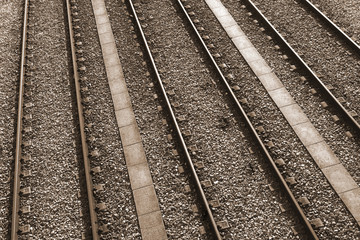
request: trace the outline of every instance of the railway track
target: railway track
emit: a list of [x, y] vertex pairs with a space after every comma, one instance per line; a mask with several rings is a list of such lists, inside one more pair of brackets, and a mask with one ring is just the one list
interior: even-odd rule
[[333, 29], [334, 32], [339, 36], [359, 55], [360, 55], [360, 46], [350, 37], [338, 26], [329, 18], [314, 5], [311, 1], [307, 0], [302, 0], [304, 1], [299, 1], [303, 4], [307, 6], [310, 10], [314, 12], [314, 14], [320, 18], [326, 25]]
[[66, 0], [66, 7], [67, 11], [68, 23], [69, 38], [71, 50], [71, 56], [73, 65], [72, 67], [75, 85], [76, 96], [77, 110], [78, 110], [79, 126], [81, 136], [81, 140], [82, 156], [84, 163], [84, 170], [86, 182], [86, 189], [88, 198], [90, 217], [92, 237], [93, 240], [99, 240], [99, 229], [96, 210], [98, 207], [94, 198], [94, 193], [93, 195], [94, 188], [91, 173], [88, 145], [87, 144], [87, 139], [85, 131], [85, 125], [80, 86], [80, 81], [77, 62], [76, 49], [75, 44], [73, 22], [71, 8], [70, 0]]
[[[331, 92], [330, 87], [323, 83], [323, 82], [320, 78], [309, 66], [286, 40], [272, 24], [259, 9], [251, 0], [246, 0], [247, 5], [251, 11], [255, 13], [259, 18], [275, 36], [277, 41], [279, 41], [281, 44], [291, 55], [296, 61], [305, 71], [307, 75], [312, 81], [315, 86], [320, 90], [324, 97], [326, 99], [333, 104], [334, 108], [335, 108], [340, 112], [342, 117], [352, 128], [358, 135], [360, 132], [360, 126], [359, 122], [355, 118], [356, 114], [346, 108], [337, 97]], [[331, 27], [336, 30], [339, 35], [349, 44], [352, 48], [357, 49], [358, 47], [356, 43], [354, 42], [324, 15], [321, 13], [311, 4], [312, 8], [322, 19], [326, 20]], [[305, 3], [310, 4], [309, 1], [306, 0]]]
[[286, 181], [284, 177], [283, 177], [274, 160], [271, 156], [265, 145], [262, 141], [255, 128], [251, 122], [247, 114], [244, 110], [228, 82], [214, 58], [192, 20], [182, 2], [186, 2], [186, 0], [177, 0], [192, 27], [208, 56], [216, 69], [223, 82], [236, 105], [243, 118], [245, 119], [247, 127], [249, 128], [253, 138], [255, 139], [261, 150], [264, 156], [268, 161], [272, 167], [282, 186], [285, 190], [291, 200], [291, 202], [299, 215], [304, 224], [309, 235], [314, 239], [318, 239], [315, 232], [312, 227], [299, 204], [297, 199], [295, 198]]
[[[321, 76], [314, 71], [303, 59], [280, 33], [255, 4], [250, 0], [245, 0], [246, 5], [259, 19], [272, 33], [275, 37], [278, 42], [280, 43], [296, 62], [298, 64], [304, 69], [306, 74], [308, 78], [312, 80], [312, 84], [319, 90], [327, 102], [331, 103], [335, 110], [341, 113], [341, 116], [348, 124], [357, 135], [360, 133], [360, 126], [359, 122], [355, 118], [358, 116], [356, 112], [348, 109], [344, 106], [345, 100], [339, 97], [336, 97], [334, 93], [330, 90], [333, 88], [331, 84], [327, 85], [320, 79]], [[328, 18], [322, 13], [312, 4], [307, 0], [301, 2], [305, 4], [321, 19], [325, 22], [325, 24], [335, 31], [335, 33], [341, 37], [358, 55], [359, 51], [359, 46], [338, 27]]]
[[[185, 20], [194, 32], [206, 55], [210, 60], [217, 73], [220, 77], [235, 106], [241, 117], [245, 119], [245, 122], [250, 131], [252, 136], [261, 150], [262, 155], [266, 158], [273, 171], [281, 184], [282, 188], [287, 194], [291, 203], [302, 221], [306, 230], [308, 236], [311, 236], [312, 239], [318, 239], [311, 225], [305, 215], [297, 200], [291, 191], [285, 179], [282, 175], [275, 162], [268, 151], [266, 146], [262, 141], [257, 133], [257, 131], [251, 122], [247, 114], [240, 103], [226, 79], [219, 66], [214, 59], [208, 48], [186, 10], [189, 6], [184, 6], [182, 2], [187, 2], [178, 0], [177, 3], [181, 8], [186, 20]], [[152, 56], [152, 54], [144, 32], [142, 29], [141, 24], [136, 12], [134, 5], [131, 0], [128, 0], [137, 25], [141, 34], [142, 40], [146, 47], [146, 51], [149, 57], [157, 79], [161, 87], [161, 91], [164, 97], [173, 122], [176, 128], [176, 131], [181, 143], [182, 149], [185, 152], [187, 163], [190, 167], [192, 175], [196, 183], [198, 192], [202, 199], [202, 202], [208, 214], [206, 214], [209, 218], [209, 222], [211, 222], [212, 232], [217, 239], [221, 239], [221, 234], [220, 234], [213, 216], [209, 207], [209, 203], [203, 189], [202, 191], [201, 183], [198, 176], [190, 155], [187, 149], [186, 142], [183, 137], [183, 134], [180, 128], [168, 96], [158, 70], [156, 66], [156, 62]]]
[[[35, 9], [28, 0], [24, 1], [24, 16], [21, 52], [20, 78], [18, 98], [17, 129], [16, 127], [16, 149], [14, 163], [13, 193], [12, 204], [11, 231], [11, 239], [13, 240], [21, 238], [27, 234], [32, 232], [32, 226], [28, 224], [20, 226], [21, 214], [31, 214], [32, 207], [21, 204], [21, 199], [23, 195], [29, 195], [32, 193], [31, 186], [21, 186], [29, 182], [23, 180], [31, 175], [31, 169], [27, 169], [22, 166], [22, 162], [32, 162], [30, 152], [23, 148], [32, 145], [31, 140], [24, 141], [23, 133], [31, 132], [31, 127], [24, 124], [25, 121], [32, 119], [32, 114], [25, 109], [34, 105], [29, 100], [29, 96], [33, 96], [30, 89], [32, 82], [26, 78], [33, 75], [32, 72], [34, 63], [32, 63], [33, 54], [29, 54], [26, 52], [34, 47], [28, 43], [28, 26], [34, 27], [34, 24], [29, 23], [29, 15]], [[82, 107], [82, 100], [81, 96], [75, 44], [73, 28], [73, 23], [70, 0], [66, 0], [66, 11], [69, 37], [72, 66], [72, 71], [76, 95], [76, 99], [79, 122], [79, 129], [81, 136], [81, 142], [82, 156], [84, 163], [84, 173], [86, 180], [86, 185], [88, 198], [91, 227], [92, 235], [92, 239], [99, 239], [99, 232], [96, 214], [96, 210], [97, 206], [94, 199], [93, 192], [94, 187], [92, 182], [88, 149], [86, 141], [85, 126]], [[23, 102], [26, 97], [27, 99], [26, 103]]]
[[[221, 57], [217, 57], [217, 61], [223, 64], [223, 63], [227, 65], [236, 64], [242, 65], [242, 62], [244, 62], [250, 66], [250, 68], [258, 78], [260, 80], [259, 83], [261, 83], [283, 114], [288, 121], [291, 126], [295, 126], [300, 123], [302, 120], [297, 121], [296, 123], [294, 122], [295, 118], [289, 117], [288, 112], [282, 110], [284, 103], [271, 92], [274, 91], [280, 92], [282, 84], [280, 80], [272, 81], [271, 80], [269, 84], [268, 80], [272, 78], [270, 76], [264, 77], [264, 72], [270, 71], [278, 74], [279, 71], [268, 69], [270, 70], [264, 70], [268, 67], [259, 63], [257, 67], [257, 63], [265, 60], [259, 60], [258, 54], [251, 43], [247, 40], [247, 36], [252, 35], [248, 32], [252, 32], [254, 27], [245, 30], [249, 31], [245, 34], [241, 29], [244, 27], [243, 25], [253, 25], [257, 28], [258, 19], [251, 18], [247, 17], [254, 15], [252, 12], [248, 12], [243, 10], [240, 10], [244, 16], [245, 20], [251, 19], [248, 23], [244, 23], [241, 28], [236, 23], [234, 19], [228, 14], [228, 10], [224, 9], [219, 1], [206, 1], [208, 5], [227, 34], [224, 35], [230, 38], [232, 43], [235, 47], [241, 54], [241, 56], [245, 59], [237, 60], [239, 62], [237, 64], [235, 59], [231, 61], [227, 55], [231, 55], [233, 51], [232, 49], [228, 51], [229, 46], [222, 47], [218, 46], [212, 50], [215, 56], [221, 55]], [[202, 34], [206, 40], [208, 44], [213, 45], [222, 41], [226, 42], [227, 39], [218, 40], [221, 33], [217, 34], [213, 33], [220, 29], [209, 25], [211, 25], [200, 20], [200, 22], [197, 20], [199, 26], [202, 30]], [[195, 19], [199, 19], [198, 16], [206, 15], [206, 11], [200, 10], [199, 11], [201, 4], [197, 4], [192, 1], [188, 1], [190, 2], [188, 6], [189, 9], [192, 9], [192, 14]], [[238, 96], [245, 97], [250, 97], [246, 90], [248, 84], [252, 84], [253, 81], [250, 78], [249, 80], [241, 79], [240, 81], [243, 86], [244, 90], [238, 90]], [[354, 207], [348, 205], [347, 200], [342, 198], [342, 194], [340, 193], [344, 190], [341, 185], [339, 189], [335, 185], [335, 191], [343, 200], [346, 204], [349, 210], [349, 214], [356, 216], [356, 210], [354, 213], [353, 211]], [[235, 67], [230, 67], [233, 69], [226, 69], [227, 76], [231, 76], [230, 81], [234, 84], [241, 84], [235, 80], [233, 74], [237, 74]], [[313, 160], [312, 161], [316, 162], [321, 169], [324, 167], [318, 164], [318, 159], [316, 155], [313, 150], [307, 147]], [[270, 131], [270, 133], [267, 137], [262, 134], [263, 140], [265, 136], [265, 142], [269, 137], [276, 135], [279, 141], [286, 141], [286, 139], [282, 139], [282, 137], [277, 134], [274, 134], [274, 131]], [[262, 32], [266, 29], [262, 28], [259, 31], [260, 35], [256, 37], [265, 39], [265, 41], [273, 39], [269, 36], [264, 36]], [[294, 129], [299, 138], [305, 146], [309, 146], [309, 142], [305, 140], [302, 136], [298, 134], [298, 129], [294, 128]], [[310, 198], [312, 198], [315, 202], [317, 197], [313, 195], [308, 191], [305, 195], [306, 195]], [[325, 169], [325, 174], [328, 181], [334, 186], [335, 182], [328, 176]], [[290, 113], [297, 117], [298, 120], [301, 116], [295, 113], [299, 110], [293, 109]], [[319, 237], [324, 237], [322, 230], [316, 226]], [[351, 181], [356, 190], [356, 184], [349, 174], [347, 172], [347, 176]], [[328, 218], [322, 215], [322, 213], [318, 212], [316, 217], [321, 216], [322, 220]], [[262, 56], [270, 55], [268, 50], [264, 52], [262, 52]], [[295, 159], [297, 163], [302, 162], [301, 157]], [[305, 207], [309, 219], [312, 219], [308, 214], [310, 209]], [[261, 124], [265, 121], [266, 123], [266, 116], [264, 113], [264, 118], [262, 119]], [[282, 146], [283, 150], [279, 152], [286, 151], [287, 146]], [[301, 186], [301, 188], [308, 189], [308, 187], [313, 188], [310, 186]], [[271, 151], [274, 155], [278, 157], [279, 155], [273, 151]], [[256, 49], [261, 49], [262, 45], [258, 45]], [[291, 105], [290, 100], [284, 105]], [[296, 190], [297, 194], [303, 190], [298, 189]], [[205, 20], [208, 21], [213, 21], [210, 17]], [[267, 102], [266, 98], [259, 102]], [[327, 196], [326, 198], [321, 200], [322, 202], [326, 202]], [[252, 108], [256, 108], [259, 106], [255, 106], [252, 103]], [[324, 191], [324, 192], [329, 191], [324, 188], [321, 192]], [[243, 18], [237, 22], [244, 22]], [[353, 201], [352, 204], [357, 205], [356, 201]], [[244, 4], [243, 6], [238, 8], [239, 9], [245, 8]], [[260, 120], [253, 121], [258, 124]], [[293, 66], [291, 66], [290, 71], [293, 71]], [[292, 169], [292, 171], [297, 172], [297, 169]], [[291, 161], [285, 161], [291, 165]], [[348, 219], [351, 221], [356, 220], [355, 216], [355, 219]], [[285, 66], [285, 70], [288, 71], [287, 66]], [[267, 45], [263, 48], [267, 50]], [[275, 49], [272, 45], [270, 49]], [[274, 65], [271, 65], [272, 69], [274, 69]], [[250, 94], [254, 93], [254, 90], [252, 90]], [[258, 90], [255, 90], [257, 94], [259, 94]], [[315, 168], [316, 172], [318, 171], [318, 168]], [[224, 54], [221, 53], [225, 49]], [[280, 130], [283, 134], [279, 134], [282, 135], [285, 133]], [[291, 74], [296, 76], [297, 72], [295, 74]], [[312, 209], [315, 209], [313, 207], [309, 207]], [[333, 232], [334, 236], [337, 234]], [[270, 61], [267, 58], [266, 61]], [[277, 88], [279, 90], [273, 90]], [[243, 92], [240, 95], [239, 92]], [[284, 98], [287, 98], [284, 94]], [[311, 163], [308, 167], [310, 168]], [[312, 217], [315, 218], [314, 214]], [[230, 8], [228, 8], [230, 13]], [[206, 27], [206, 30], [203, 28]], [[243, 76], [240, 78], [244, 78]], [[288, 95], [290, 98], [292, 97]], [[304, 156], [306, 156], [306, 152]], [[245, 16], [244, 11], [246, 14]], [[235, 13], [236, 16], [236, 10]], [[334, 190], [331, 191], [334, 192]]]
[[[200, 52], [212, 66], [208, 69], [213, 69], [225, 90], [227, 96], [231, 101], [231, 106], [244, 122], [246, 126], [246, 132], [250, 133], [252, 141], [261, 154], [256, 151], [254, 155], [261, 155], [267, 162], [278, 183], [282, 186], [280, 192], [285, 192], [287, 197], [296, 213], [294, 219], [301, 219], [301, 233], [296, 237], [307, 237], [313, 239], [319, 239], [313, 228], [313, 222], [308, 220], [308, 208], [304, 210], [299, 200], [299, 190], [288, 185], [292, 181], [285, 177], [289, 174], [278, 165], [284, 164], [276, 161], [269, 143], [264, 141], [264, 137], [257, 132], [264, 132], [257, 123], [252, 120], [251, 113], [247, 112], [246, 100], [240, 100], [223, 69], [227, 68], [225, 64], [220, 64], [216, 60], [220, 54], [214, 54], [211, 49], [215, 47], [209, 41], [209, 36], [203, 34], [204, 30], [199, 23], [187, 0], [175, 0], [171, 3], [175, 5], [178, 13]], [[25, 4], [20, 75], [16, 139], [16, 149], [14, 170], [11, 227], [11, 239], [27, 238], [27, 233], [31, 233], [34, 227], [30, 224], [23, 225], [22, 216], [31, 215], [32, 208], [24, 199], [34, 192], [31, 181], [26, 180], [32, 176], [32, 170], [27, 168], [32, 161], [33, 152], [28, 149], [32, 142], [28, 137], [34, 128], [29, 122], [34, 117], [28, 109], [33, 106], [30, 101], [33, 94], [29, 89], [34, 84], [26, 78], [32, 76], [33, 63], [29, 61], [33, 56], [26, 51], [34, 48], [28, 42], [27, 26], [35, 26], [28, 23], [29, 11], [30, 0], [26, 0]], [[131, 8], [130, 16], [134, 18], [146, 51], [147, 56], [151, 63], [151, 68], [156, 78], [168, 112], [177, 136], [177, 142], [181, 150], [181, 156], [185, 156], [187, 168], [190, 172], [197, 197], [200, 201], [200, 217], [205, 225], [205, 230], [201, 229], [203, 236], [216, 239], [229, 238], [224, 232], [230, 227], [226, 220], [218, 221], [221, 215], [214, 205], [220, 205], [220, 201], [213, 201], [212, 190], [207, 190], [206, 186], [210, 181], [201, 181], [207, 173], [201, 173], [198, 160], [202, 158], [194, 153], [198, 151], [196, 145], [191, 145], [191, 131], [184, 130], [184, 117], [178, 117], [178, 107], [181, 103], [173, 101], [175, 95], [174, 90], [167, 90], [167, 83], [163, 79], [163, 70], [158, 63], [162, 59], [156, 52], [152, 52], [151, 43], [147, 41], [153, 35], [145, 30], [148, 24], [143, 25], [141, 20], [136, 11], [138, 6], [129, 0], [127, 5]], [[74, 45], [82, 45], [74, 39], [76, 34], [73, 30], [80, 27], [71, 25], [80, 19], [73, 19], [78, 13], [72, 13], [71, 9], [76, 9], [75, 1], [65, 0], [69, 38], [68, 38], [71, 60], [70, 75], [73, 75], [76, 97], [76, 115], [79, 120], [79, 128], [81, 143], [81, 160], [83, 161], [84, 175], [80, 174], [79, 178], [84, 178], [87, 196], [83, 196], [88, 204], [85, 210], [88, 218], [84, 227], [85, 231], [91, 230], [91, 239], [101, 239], [101, 231], [107, 231], [106, 224], [99, 227], [99, 222], [109, 221], [103, 216], [98, 217], [98, 210], [102, 208], [103, 204], [96, 204], [97, 195], [93, 196], [97, 188], [93, 182], [92, 178], [94, 163], [90, 164], [89, 153], [85, 128], [84, 112], [82, 102], [88, 102], [88, 98], [84, 99], [81, 95], [81, 89], [77, 55], [79, 51]], [[315, 79], [318, 89], [322, 88], [327, 99], [347, 115], [343, 117], [351, 125], [353, 130], [359, 130], [359, 125], [354, 116], [334, 95], [307, 64], [300, 57], [281, 35], [277, 35], [276, 40], [283, 41], [283, 45], [288, 45], [288, 51], [292, 52], [292, 56], [299, 57], [298, 61], [307, 71], [309, 77]], [[254, 172], [254, 168], [259, 167], [261, 173], [264, 169], [250, 162], [248, 167]], [[224, 129], [230, 124], [226, 118], [219, 126]], [[254, 215], [241, 218], [241, 223], [252, 219]], [[249, 0], [249, 8], [256, 12], [256, 6]], [[274, 28], [269, 21], [264, 19], [269, 28]], [[90, 238], [90, 234], [83, 233], [82, 238]], [[239, 120], [236, 126], [244, 126]], [[280, 206], [281, 211], [291, 213]], [[192, 208], [193, 212], [197, 213], [198, 209]], [[237, 159], [231, 159], [234, 165]], [[259, 10], [259, 16], [263, 17]], [[351, 40], [345, 40], [351, 44]], [[274, 29], [275, 34], [279, 32]], [[344, 32], [338, 34], [343, 36]], [[215, 150], [211, 153], [217, 154]], [[294, 233], [299, 231], [293, 229]], [[139, 11], [139, 15], [144, 11]], [[353, 46], [354, 49], [359, 46]], [[100, 18], [96, 19], [101, 22]], [[288, 230], [287, 234], [291, 234]]]
[[189, 166], [193, 180], [195, 183], [196, 189], [201, 199], [203, 206], [206, 211], [206, 215], [210, 223], [211, 229], [214, 235], [218, 239], [222, 239], [216, 222], [211, 211], [209, 201], [208, 201], [197, 173], [186, 144], [184, 139], [183, 134], [179, 126], [178, 121], [175, 115], [160, 76], [150, 49], [146, 38], [136, 12], [133, 2], [129, 0], [129, 3], [137, 25], [141, 34], [143, 42], [144, 42], [147, 54], [150, 59], [152, 66], [159, 84], [161, 88], [161, 91], [165, 100], [167, 108], [171, 116], [171, 118], [175, 127], [177, 135], [181, 144], [181, 147], [184, 152], [187, 161], [187, 165]]

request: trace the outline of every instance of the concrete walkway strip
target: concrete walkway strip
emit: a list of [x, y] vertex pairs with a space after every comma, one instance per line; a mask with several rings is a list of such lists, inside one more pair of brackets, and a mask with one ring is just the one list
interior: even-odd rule
[[168, 239], [160, 210], [157, 196], [154, 187], [150, 171], [141, 140], [140, 134], [132, 107], [130, 97], [127, 89], [121, 64], [119, 58], [111, 26], [104, 1], [105, 0], [92, 0], [92, 4], [97, 26], [104, 61], [108, 80], [111, 92], [117, 121], [119, 129], [129, 176], [139, 223], [143, 240], [159, 240]]
[[253, 45], [238, 25], [233, 24], [235, 21], [228, 11], [224, 6], [220, 0], [205, 0], [207, 4], [229, 36], [240, 53], [247, 62], [252, 70], [259, 79], [271, 97], [308, 151], [334, 189], [345, 204], [360, 226], [360, 189], [349, 173], [342, 164], [331, 149], [318, 132], [304, 113], [299, 105], [295, 101], [279, 79], [272, 71], [272, 70]]

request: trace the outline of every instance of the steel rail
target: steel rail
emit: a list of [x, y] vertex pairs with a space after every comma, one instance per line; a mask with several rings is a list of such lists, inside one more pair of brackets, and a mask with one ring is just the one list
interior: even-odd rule
[[79, 121], [79, 128], [81, 136], [82, 152], [84, 164], [84, 169], [86, 180], [87, 191], [89, 206], [90, 217], [92, 234], [92, 239], [97, 240], [99, 239], [98, 228], [98, 224], [96, 212], [95, 210], [96, 206], [94, 197], [93, 192], [93, 186], [92, 179], [90, 173], [90, 162], [88, 156], [88, 148], [86, 138], [85, 129], [85, 125], [83, 113], [83, 107], [81, 101], [81, 97], [79, 77], [77, 62], [76, 51], [75, 45], [73, 28], [72, 21], [71, 8], [69, 0], [66, 0], [67, 15], [68, 23], [69, 38], [71, 49], [71, 53], [73, 68], [73, 74], [75, 86], [77, 105]]
[[222, 82], [225, 84], [226, 88], [241, 114], [244, 119], [246, 124], [249, 128], [251, 133], [260, 147], [261, 151], [266, 157], [266, 158], [271, 165], [281, 183], [281, 184], [290, 198], [291, 201], [301, 218], [301, 219], [305, 225], [307, 230], [313, 239], [319, 240], [317, 236], [299, 204], [290, 189], [278, 168], [277, 167], [275, 162], [269, 153], [264, 144], [257, 133], [256, 129], [255, 129], [243, 108], [238, 100], [230, 86], [225, 77], [205, 43], [193, 22], [190, 17], [181, 1], [182, 0], [178, 0], [178, 3], [182, 9], [193, 30], [196, 34], [204, 49], [211, 61], [216, 71], [221, 78]]
[[146, 50], [151, 62], [154, 71], [159, 84], [169, 112], [170, 114], [178, 136], [181, 143], [181, 146], [186, 156], [188, 166], [190, 167], [191, 173], [195, 181], [196, 187], [203, 203], [211, 223], [211, 228], [217, 239], [222, 239], [216, 223], [210, 208], [200, 181], [197, 174], [193, 163], [187, 147], [176, 118], [173, 110], [160, 76], [146, 38], [142, 28], [132, 1], [133, 0], [128, 0], [130, 5], [135, 19], [140, 33], [141, 33], [142, 39], [145, 45]]
[[19, 90], [18, 101], [17, 123], [16, 136], [16, 143], [14, 164], [14, 180], [12, 206], [11, 231], [11, 240], [18, 240], [19, 223], [20, 191], [20, 178], [21, 168], [22, 146], [21, 148], [22, 140], [22, 135], [23, 113], [24, 89], [26, 56], [27, 38], [28, 13], [29, 7], [29, 0], [25, 0], [24, 5], [24, 16], [23, 25], [22, 42], [22, 46], [20, 72]]
[[251, 0], [245, 0], [248, 5], [255, 13], [261, 17], [262, 22], [266, 24], [267, 27], [271, 29], [271, 30], [280, 41], [285, 47], [293, 56], [296, 60], [305, 70], [314, 81], [314, 82], [322, 91], [325, 95], [336, 107], [342, 114], [346, 121], [348, 121], [355, 130], [360, 134], [360, 125], [343, 105], [339, 101], [319, 78], [315, 73], [305, 62], [299, 55], [284, 38], [275, 28], [270, 22], [262, 13]]
[[332, 28], [350, 47], [354, 49], [357, 54], [360, 55], [360, 46], [353, 40], [339, 27], [322, 12], [310, 1], [308, 0], [301, 0], [300, 2], [304, 4], [310, 8], [316, 14]]

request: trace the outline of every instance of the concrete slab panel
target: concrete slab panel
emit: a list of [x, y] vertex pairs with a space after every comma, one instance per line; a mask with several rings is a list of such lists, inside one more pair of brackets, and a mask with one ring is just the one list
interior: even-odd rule
[[128, 92], [123, 92], [118, 94], [112, 95], [113, 103], [114, 103], [114, 107], [115, 111], [122, 109], [131, 107], [131, 100], [129, 95]]
[[95, 17], [97, 15], [102, 15], [106, 14], [107, 16], [107, 12], [105, 7], [102, 6], [104, 5], [95, 5], [93, 9], [94, 9], [94, 13]]
[[131, 186], [133, 190], [141, 188], [147, 186], [151, 185], [152, 187], [153, 182], [151, 176], [148, 165], [147, 163], [143, 163], [136, 165], [128, 166], [128, 170]]
[[266, 74], [259, 76], [259, 79], [264, 86], [267, 91], [270, 91], [284, 87], [282, 83], [277, 76], [273, 73], [268, 73], [270, 74]]
[[115, 53], [111, 55], [105, 55], [103, 56], [105, 65], [107, 66], [105, 67], [110, 67], [114, 65], [120, 65], [120, 61], [117, 53]]
[[97, 25], [98, 24], [100, 24], [109, 23], [109, 19], [107, 14], [102, 14], [104, 15], [95, 15]]
[[245, 34], [238, 25], [232, 25], [234, 26], [225, 27], [225, 30], [230, 38], [234, 38], [242, 36], [245, 36]]
[[132, 124], [136, 123], [135, 116], [131, 107], [130, 108], [126, 108], [119, 110], [115, 111], [117, 121], [118, 125], [119, 128]]
[[223, 16], [230, 15], [226, 8], [224, 6], [220, 6], [222, 7], [219, 7], [211, 9], [216, 17], [218, 18]]
[[112, 42], [102, 45], [102, 50], [103, 56], [105, 56], [114, 54], [118, 54], [117, 51], [115, 42]]
[[244, 34], [243, 36], [232, 38], [232, 40], [234, 44], [237, 48], [239, 50], [245, 49], [246, 48], [253, 47], [252, 43], [249, 40]]
[[164, 230], [163, 226], [159, 225], [151, 228], [141, 229], [142, 239], [145, 240], [162, 240], [167, 239], [166, 233]]
[[145, 154], [142, 143], [140, 142], [135, 144], [127, 146], [124, 146], [124, 153], [127, 166], [130, 166], [142, 163], [147, 162]]
[[223, 28], [233, 26], [238, 24], [236, 22], [231, 15], [224, 15], [226, 16], [219, 17], [218, 20], [221, 24]]
[[119, 79], [123, 79], [123, 75], [121, 70], [120, 65], [115, 65], [111, 66], [108, 66], [110, 67], [104, 66], [106, 67], [106, 71], [109, 82]]
[[162, 216], [160, 211], [157, 211], [153, 212], [139, 216], [139, 219], [138, 217], [140, 228], [146, 229], [147, 228], [151, 228], [159, 225], [163, 225]]
[[340, 163], [339, 159], [338, 159], [328, 145], [324, 142], [320, 142], [307, 146], [307, 149], [314, 160], [321, 169], [327, 167]]
[[106, 33], [99, 34], [99, 37], [101, 45], [112, 42], [115, 42], [114, 37], [112, 32], [104, 32]]
[[293, 126], [293, 128], [295, 132], [298, 136], [299, 138], [306, 147], [313, 144], [323, 141], [323, 139], [316, 129], [315, 128], [310, 122], [307, 122], [303, 123]]
[[124, 146], [128, 146], [137, 143], [141, 142], [141, 139], [139, 131], [137, 126], [136, 123], [135, 123], [122, 127], [120, 127], [120, 134], [123, 147]]
[[253, 47], [248, 47], [250, 48], [241, 49], [240, 52], [246, 61], [249, 63], [254, 61], [263, 59], [262, 57], [257, 50]]
[[269, 94], [278, 107], [281, 108], [288, 105], [294, 104], [296, 103], [295, 101], [286, 89], [284, 87], [271, 91], [269, 91]]
[[206, 0], [206, 2], [210, 9], [217, 8], [223, 6], [221, 2], [218, 0]]
[[92, 3], [93, 7], [101, 7], [105, 8], [105, 5], [104, 0], [92, 0]]
[[356, 221], [360, 222], [360, 188], [356, 188], [356, 189], [340, 194], [341, 199], [342, 199], [349, 210], [354, 217]]
[[138, 216], [157, 211], [160, 211], [158, 203], [158, 199], [157, 199], [154, 187], [151, 185], [152, 186], [148, 186], [134, 190], [133, 192], [134, 200], [136, 205], [136, 209]]
[[111, 81], [109, 81], [110, 90], [112, 95], [114, 95], [122, 93], [127, 91], [127, 88], [125, 82], [119, 79], [115, 79]]
[[284, 116], [287, 120], [291, 126], [294, 126], [301, 123], [308, 122], [309, 120], [302, 110], [300, 106], [296, 104], [291, 104], [293, 105], [288, 105], [280, 108], [280, 109]]
[[358, 188], [357, 184], [355, 182], [348, 172], [344, 167], [342, 164], [339, 164], [324, 168], [322, 170], [324, 174], [325, 175], [332, 186], [338, 194], [351, 190]]
[[252, 69], [256, 76], [258, 76], [258, 77], [262, 75], [271, 73], [272, 71], [272, 70], [268, 65], [265, 60], [261, 59], [263, 60], [259, 60], [255, 61], [249, 63], [250, 68]]
[[98, 25], [98, 34], [102, 34], [108, 32], [112, 32], [111, 26], [109, 22], [108, 22]]

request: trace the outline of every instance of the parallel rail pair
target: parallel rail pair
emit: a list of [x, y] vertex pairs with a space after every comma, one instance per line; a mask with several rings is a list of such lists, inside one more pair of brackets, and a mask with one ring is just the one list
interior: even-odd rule
[[[344, 120], [355, 130], [359, 136], [360, 132], [360, 124], [344, 106], [334, 95], [329, 89], [309, 66], [292, 47], [285, 39], [276, 29], [272, 24], [264, 15], [254, 3], [250, 0], [244, 0], [251, 11], [255, 13], [259, 18], [274, 35], [279, 42], [284, 46], [286, 51], [290, 53], [296, 61], [313, 81], [311, 82], [318, 87], [324, 95], [324, 97], [330, 101], [333, 105], [341, 114]], [[304, 0], [299, 2], [306, 4], [319, 18], [323, 20], [325, 24], [331, 28], [343, 41], [349, 45], [358, 56], [360, 56], [360, 46], [354, 41], [345, 33], [333, 22], [314, 5], [308, 0]]]
[[[20, 75], [17, 118], [16, 143], [14, 165], [14, 178], [12, 204], [11, 231], [11, 239], [14, 240], [18, 239], [19, 229], [20, 193], [21, 164], [22, 154], [22, 142], [23, 120], [24, 87], [25, 79], [26, 58], [27, 40], [27, 31], [29, 15], [29, 0], [25, 0], [24, 5], [24, 15], [22, 37], [21, 56]], [[75, 45], [72, 21], [71, 6], [69, 0], [66, 0], [67, 18], [69, 37], [68, 41], [70, 42], [72, 62], [72, 67], [76, 91], [76, 96], [81, 138], [82, 150], [82, 154], [84, 162], [85, 173], [90, 215], [92, 234], [92, 238], [96, 240], [99, 239], [97, 218], [95, 210], [96, 205], [93, 194], [93, 186], [90, 173], [90, 164], [88, 156], [88, 149], [86, 141], [86, 136], [84, 128], [84, 121], [80, 90], [79, 75], [78, 71]]]

